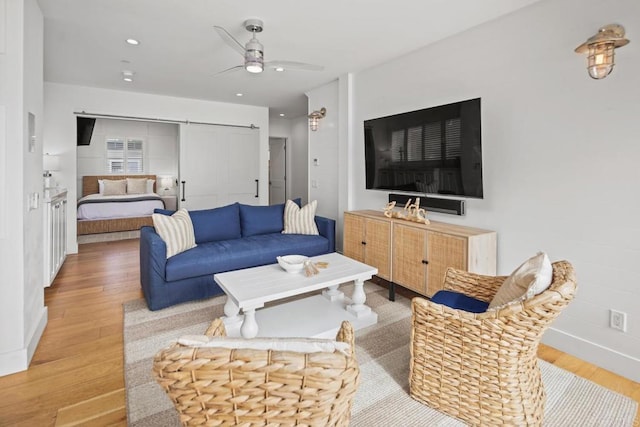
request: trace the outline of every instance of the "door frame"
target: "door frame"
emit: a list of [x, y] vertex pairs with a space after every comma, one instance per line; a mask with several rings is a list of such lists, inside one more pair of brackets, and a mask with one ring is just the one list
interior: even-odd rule
[[268, 174], [268, 200], [271, 205], [271, 172], [272, 168], [271, 157], [271, 139], [279, 139], [284, 141], [284, 149], [285, 153], [284, 160], [284, 198], [286, 202], [289, 192], [289, 179], [288, 181], [289, 173], [289, 151], [288, 146], [289, 138], [282, 136], [270, 136], [268, 137], [269, 141], [269, 151]]

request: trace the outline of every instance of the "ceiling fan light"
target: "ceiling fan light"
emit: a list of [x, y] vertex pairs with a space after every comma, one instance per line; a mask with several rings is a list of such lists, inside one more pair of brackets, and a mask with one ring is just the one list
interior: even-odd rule
[[263, 47], [261, 43], [254, 37], [245, 45], [245, 62], [244, 66], [247, 71], [253, 73], [261, 73], [264, 67], [263, 60]]

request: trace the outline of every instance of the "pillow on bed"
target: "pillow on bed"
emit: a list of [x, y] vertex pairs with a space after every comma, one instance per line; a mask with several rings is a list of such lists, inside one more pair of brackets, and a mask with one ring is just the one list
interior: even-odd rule
[[127, 181], [125, 180], [103, 180], [104, 190], [102, 194], [106, 196], [113, 195], [125, 195], [126, 191]]
[[146, 193], [154, 193], [154, 186], [155, 180], [149, 179], [147, 179], [146, 184]]
[[126, 191], [127, 194], [145, 194], [147, 189], [147, 179], [145, 178], [136, 179], [132, 178], [127, 178], [126, 181], [127, 184]]
[[103, 195], [104, 191], [104, 180], [98, 180], [98, 182], [99, 194]]

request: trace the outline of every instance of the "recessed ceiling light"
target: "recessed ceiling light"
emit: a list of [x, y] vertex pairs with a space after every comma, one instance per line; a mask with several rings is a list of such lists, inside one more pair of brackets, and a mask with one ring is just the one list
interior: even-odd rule
[[279, 72], [283, 72], [285, 69], [283, 67], [279, 66], [275, 68], [275, 71]]
[[280, 117], [284, 117], [286, 115], [284, 113], [280, 113], [279, 115]]
[[242, 97], [244, 95], [241, 93], [236, 93], [237, 98], [238, 97]]
[[126, 43], [130, 44], [131, 45], [138, 45], [141, 43], [137, 40], [132, 38], [128, 38], [127, 40], [126, 38]]
[[133, 82], [133, 77], [134, 73], [131, 71], [122, 71], [122, 76], [124, 81], [129, 82]]

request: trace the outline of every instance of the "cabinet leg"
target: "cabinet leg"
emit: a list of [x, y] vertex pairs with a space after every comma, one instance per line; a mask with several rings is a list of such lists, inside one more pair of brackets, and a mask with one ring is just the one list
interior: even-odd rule
[[395, 283], [393, 282], [389, 282], [389, 294], [388, 299], [391, 301], [395, 301]]

